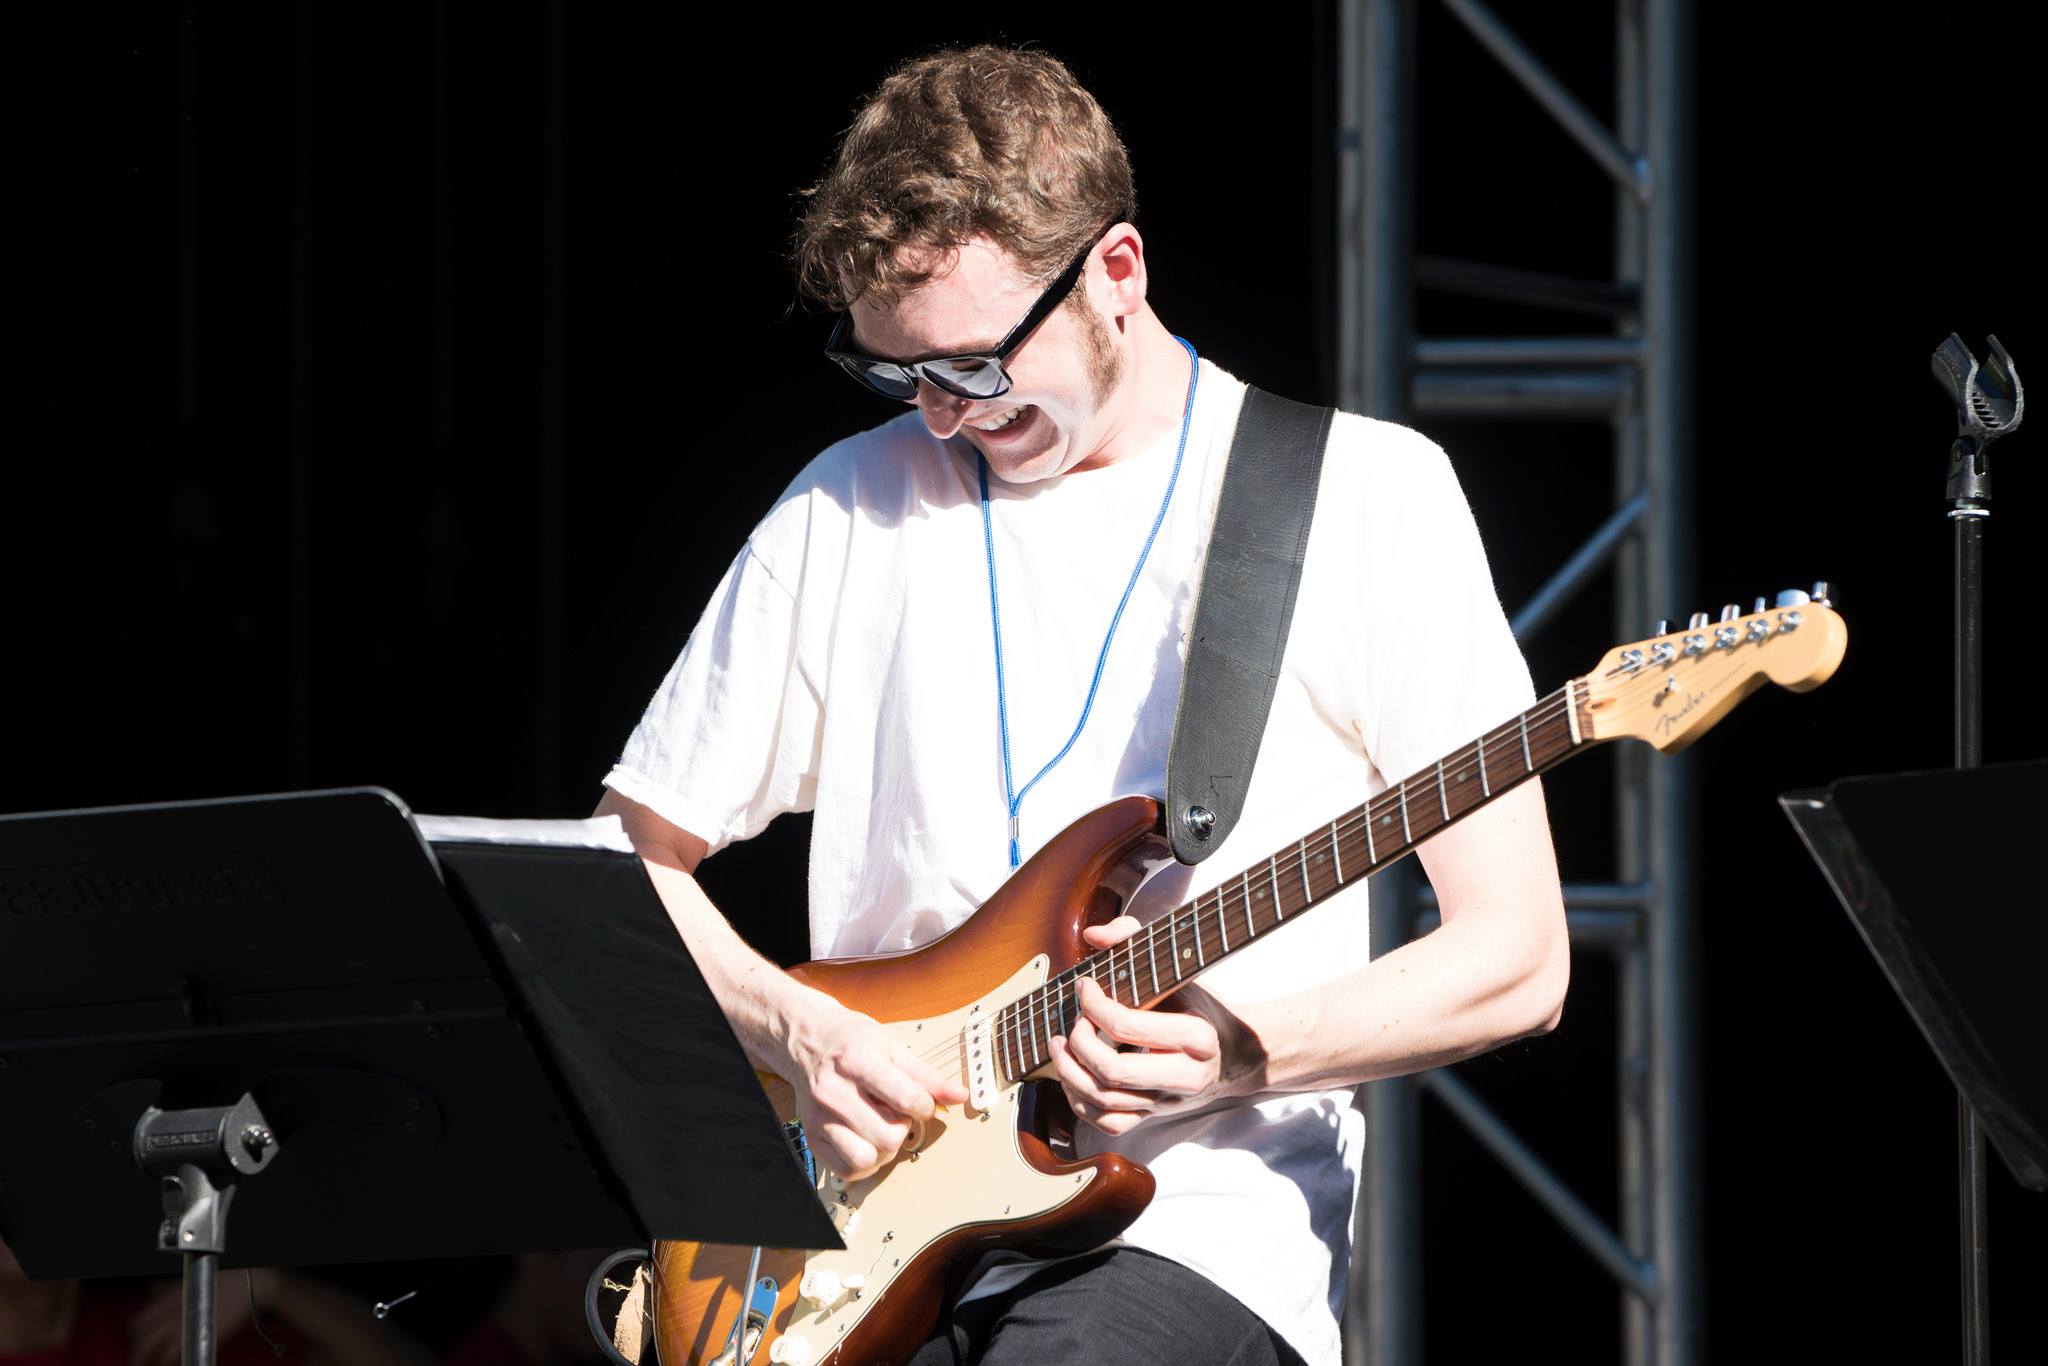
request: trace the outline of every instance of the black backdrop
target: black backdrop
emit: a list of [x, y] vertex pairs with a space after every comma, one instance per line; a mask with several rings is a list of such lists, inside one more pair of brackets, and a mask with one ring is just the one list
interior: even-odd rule
[[[515, 815], [578, 814], [746, 530], [810, 452], [887, 412], [815, 360], [825, 321], [796, 308], [782, 259], [797, 188], [817, 174], [853, 104], [894, 59], [938, 40], [1036, 41], [1069, 61], [1109, 108], [1132, 149], [1159, 313], [1240, 376], [1299, 397], [1332, 398], [1333, 6], [1266, 6], [1258, 23], [1163, 8], [1050, 8], [942, 22], [909, 9], [780, 9], [713, 23], [675, 9], [472, 4], [348, 6], [300, 4], [93, 11], [21, 35], [28, 117], [15, 175], [19, 419], [4, 459], [10, 612], [1, 650], [0, 811], [378, 782], [424, 809]], [[1659, 606], [1669, 617], [1829, 577], [1855, 632], [1840, 677], [1812, 697], [1755, 699], [1700, 745], [1710, 1300], [1716, 1351], [1902, 1361], [1950, 1354], [1956, 1334], [1951, 1105], [1945, 1081], [1774, 807], [1775, 793], [1840, 775], [1949, 762], [1949, 533], [1940, 496], [1950, 422], [1926, 357], [1951, 328], [1977, 348], [1996, 329], [2028, 373], [2047, 374], [2030, 237], [2011, 196], [2040, 178], [2020, 131], [2031, 70], [1994, 7], [1945, 27], [1699, 6], [1697, 600]], [[1429, 253], [1599, 276], [1612, 246], [1608, 185], [1437, 7], [1423, 9], [1419, 245]], [[1429, 1338], [1433, 1359], [1460, 1360], [1529, 1340], [1578, 1360], [1613, 1356], [1620, 1322], [1602, 1276], [1455, 1127], [1429, 1114]], [[1599, 431], [1425, 424], [1454, 454], [1512, 607], [1606, 514], [1609, 480]], [[1612, 974], [1583, 954], [1563, 1029], [1465, 1069], [1600, 1210], [1613, 1213]], [[2048, 484], [2032, 430], [2001, 447], [1991, 558], [1988, 758], [2048, 753], [2027, 664]], [[708, 866], [715, 893], [765, 950], [797, 956], [804, 828], [795, 820]], [[2031, 1298], [2048, 1249], [2048, 1204], [1993, 1174], [1994, 1337], [2008, 1354], [2048, 1342], [2048, 1312]], [[1598, 111], [1610, 107], [1609, 10], [1518, 2], [1499, 9]], [[1612, 858], [1598, 764], [1552, 784], [1566, 876], [1598, 877]], [[1616, 635], [1596, 597], [1530, 645], [1541, 685], [1586, 668]], [[1551, 319], [1425, 299], [1425, 329], [1527, 334]]]

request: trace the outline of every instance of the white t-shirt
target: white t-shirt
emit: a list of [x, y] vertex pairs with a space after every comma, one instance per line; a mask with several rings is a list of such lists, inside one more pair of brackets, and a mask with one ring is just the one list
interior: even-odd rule
[[[862, 955], [920, 946], [964, 921], [1010, 874], [988, 572], [974, 450], [965, 440], [938, 441], [912, 412], [827, 448], [792, 482], [735, 559], [605, 784], [719, 848], [755, 834], [780, 812], [814, 809], [808, 916], [814, 957]], [[1529, 705], [1533, 689], [1495, 593], [1468, 506], [1442, 451], [1414, 430], [1342, 413], [1335, 419], [1284, 664], [1242, 819], [1223, 847], [1202, 864], [1155, 876], [1132, 911], [1142, 919], [1171, 910]], [[1336, 1363], [1363, 1126], [1347, 1089], [1150, 1121], [1117, 1141], [1080, 1125], [1083, 1152], [1113, 1147], [1150, 1167], [1158, 1192], [1122, 1240], [1192, 1267], [1249, 1305], [1311, 1362]], [[1067, 742], [1081, 713], [1105, 633], [1172, 476], [1178, 431], [1106, 468], [1015, 486], [989, 481], [1014, 784], [1021, 788]], [[1245, 385], [1202, 361], [1183, 465], [1158, 535], [1113, 640], [1085, 730], [1023, 802], [1020, 849], [1025, 859], [1074, 818], [1123, 794], [1162, 795], [1194, 589]], [[1228, 1004], [1284, 995], [1354, 972], [1368, 961], [1367, 888], [1361, 883], [1201, 975], [1202, 984]]]

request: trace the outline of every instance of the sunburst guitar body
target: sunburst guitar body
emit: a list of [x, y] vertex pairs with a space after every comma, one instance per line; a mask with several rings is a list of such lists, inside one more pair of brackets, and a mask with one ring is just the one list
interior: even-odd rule
[[[821, 1171], [818, 1189], [846, 1246], [843, 1251], [761, 1250], [679, 1242], [656, 1244], [656, 1337], [662, 1362], [893, 1362], [909, 1355], [933, 1328], [949, 1278], [982, 1251], [1003, 1247], [1051, 1253], [1084, 1251], [1116, 1236], [1150, 1201], [1154, 1180], [1142, 1166], [1113, 1154], [1072, 1162], [1056, 1157], [1048, 1127], [1029, 1114], [1033, 1076], [1002, 1076], [995, 1030], [998, 1013], [1084, 958], [1081, 927], [1114, 917], [1142, 878], [1171, 857], [1159, 836], [1157, 803], [1133, 797], [1088, 814], [1045, 847], [961, 927], [917, 951], [877, 958], [817, 961], [791, 974], [874, 1018], [920, 1055], [953, 1067], [971, 1095], [966, 1105], [942, 1108], [875, 1177], [845, 1184]], [[761, 1074], [772, 1103], [786, 1120], [795, 1118], [795, 1093], [783, 1079]], [[734, 1336], [744, 1292], [750, 1319]]]

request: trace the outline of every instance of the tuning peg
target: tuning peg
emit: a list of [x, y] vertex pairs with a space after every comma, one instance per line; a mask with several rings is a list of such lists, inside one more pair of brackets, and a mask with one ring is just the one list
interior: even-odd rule
[[1820, 606], [1833, 606], [1832, 596], [1833, 592], [1832, 584], [1827, 581], [1817, 581], [1814, 586], [1811, 594], [1810, 601]]
[[1768, 606], [1767, 599], [1763, 596], [1759, 596], [1754, 599], [1754, 603], [1752, 609], [1752, 613], [1762, 613], [1766, 611]]
[[1732, 621], [1741, 615], [1740, 609], [1735, 603], [1724, 604], [1720, 611], [1719, 621], [1723, 623]]
[[1696, 631], [1706, 627], [1710, 620], [1707, 614], [1702, 612], [1697, 612], [1690, 615], [1688, 629]]
[[1804, 605], [1811, 601], [1810, 596], [1802, 590], [1793, 589], [1782, 591], [1776, 595], [1775, 606], [1782, 608], [1791, 608]]
[[1671, 623], [1666, 619], [1658, 619], [1652, 635], [1661, 636], [1671, 633]]

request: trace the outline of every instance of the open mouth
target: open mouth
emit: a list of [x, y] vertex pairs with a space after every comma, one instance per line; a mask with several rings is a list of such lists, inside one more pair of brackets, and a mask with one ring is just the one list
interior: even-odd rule
[[1012, 439], [1024, 429], [1030, 426], [1038, 410], [1032, 405], [1022, 405], [990, 418], [969, 425], [986, 438], [997, 441]]

